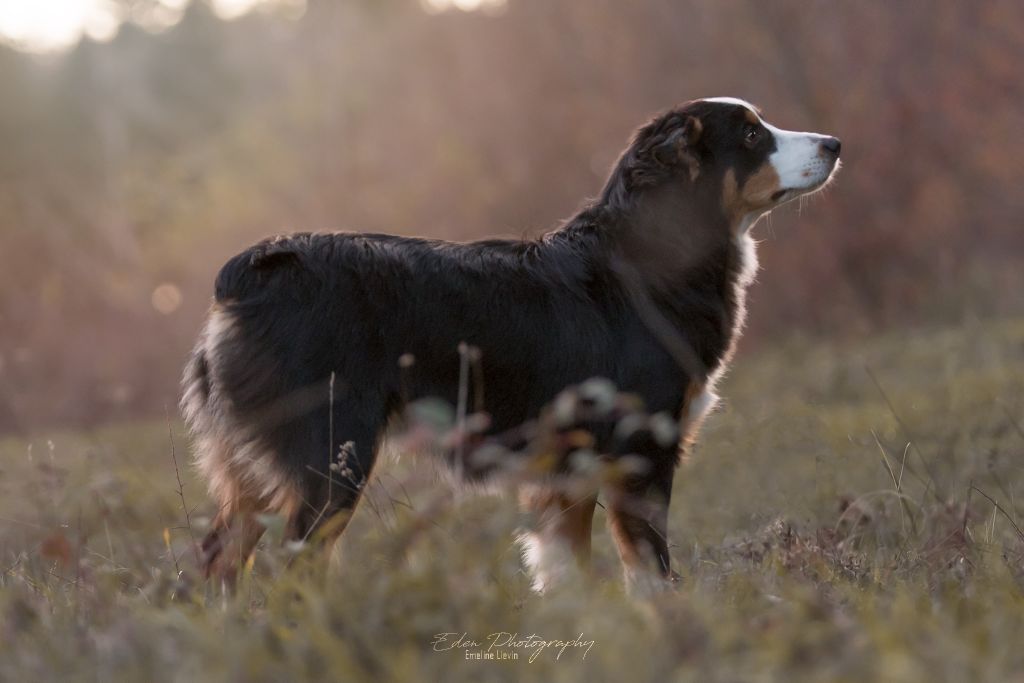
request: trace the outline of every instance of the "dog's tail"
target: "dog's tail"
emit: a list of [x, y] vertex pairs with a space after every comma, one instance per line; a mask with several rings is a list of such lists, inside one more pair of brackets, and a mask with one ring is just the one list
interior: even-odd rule
[[217, 414], [228, 408], [219, 395], [213, 364], [223, 356], [223, 346], [237, 340], [236, 315], [238, 309], [266, 297], [281, 295], [275, 290], [283, 290], [287, 296], [300, 288], [268, 287], [272, 278], [285, 277], [294, 280], [301, 279], [303, 268], [288, 267], [302, 264], [309, 239], [308, 233], [271, 238], [263, 241], [229, 259], [217, 274], [214, 290], [214, 303], [184, 370], [181, 382], [182, 393], [179, 407], [189, 430], [195, 436], [200, 437], [217, 431], [217, 420], [226, 416]]
[[275, 289], [267, 286], [270, 279], [287, 272], [294, 280], [303, 269], [286, 267], [302, 263], [309, 237], [308, 233], [267, 239], [229, 259], [217, 274], [214, 290], [214, 303], [209, 313], [196, 345], [185, 367], [182, 379], [182, 397], [179, 405], [189, 430], [194, 434], [209, 432], [214, 428], [213, 415], [217, 397], [213, 395], [215, 382], [210, 364], [218, 357], [219, 347], [238, 338], [233, 310], [246, 302], [272, 295]]
[[292, 280], [302, 278], [301, 286], [309, 287], [311, 283], [301, 276], [309, 271], [310, 262], [307, 256], [313, 247], [313, 236], [307, 233], [297, 233], [292, 235], [274, 237], [260, 242], [228, 260], [218, 274], [215, 283], [215, 300], [221, 303], [247, 300], [255, 296], [271, 294], [276, 288], [267, 286], [272, 279], [285, 275]]
[[205, 333], [194, 349], [184, 369], [182, 380], [182, 394], [179, 406], [187, 424], [190, 430], [195, 431], [203, 419], [210, 396], [211, 390], [209, 366], [205, 344]]

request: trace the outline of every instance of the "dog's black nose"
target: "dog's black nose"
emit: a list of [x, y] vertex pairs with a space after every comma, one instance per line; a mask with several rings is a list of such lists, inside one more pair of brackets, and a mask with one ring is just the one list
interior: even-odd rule
[[840, 153], [841, 146], [841, 142], [838, 138], [832, 137], [826, 137], [821, 143], [822, 148], [831, 154], [838, 157]]

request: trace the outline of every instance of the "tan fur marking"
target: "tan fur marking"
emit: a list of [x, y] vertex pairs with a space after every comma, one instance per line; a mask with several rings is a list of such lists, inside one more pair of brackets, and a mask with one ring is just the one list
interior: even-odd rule
[[780, 179], [778, 174], [771, 164], [766, 163], [748, 178], [742, 189], [743, 202], [749, 210], [767, 207], [771, 202], [771, 196], [780, 189]]
[[703, 131], [703, 123], [699, 117], [693, 116], [695, 117], [691, 117], [692, 123], [690, 133], [688, 137], [688, 142], [693, 145], [699, 138]]
[[626, 522], [622, 515], [613, 513], [608, 516], [608, 525], [619, 554], [621, 562], [629, 567], [643, 566], [644, 562], [639, 546], [639, 540], [634, 533], [627, 529]]
[[696, 144], [703, 131], [703, 125], [701, 121], [698, 117], [690, 117], [687, 122], [687, 131], [685, 143], [679, 150], [680, 159], [687, 165], [691, 182], [695, 181], [699, 175], [700, 169], [699, 161], [692, 153], [689, 148]]
[[756, 124], [759, 123], [759, 119], [756, 113], [749, 109], [745, 109], [745, 115], [748, 122], [752, 124]]
[[696, 440], [699, 424], [703, 419], [703, 415], [697, 416], [692, 415], [694, 404], [705, 391], [706, 384], [691, 380], [686, 390], [682, 412], [683, 418], [680, 426], [681, 430], [681, 450], [683, 459], [687, 460], [691, 448]]
[[771, 204], [771, 196], [780, 189], [780, 178], [771, 164], [766, 163], [747, 179], [742, 188], [738, 187], [734, 169], [728, 169], [723, 179], [722, 201], [723, 211], [734, 227], [738, 226], [743, 217], [752, 212], [767, 209]]
[[264, 527], [256, 520], [256, 509], [251, 502], [236, 499], [231, 502], [239, 508], [232, 511], [221, 510], [213, 521], [211, 529], [202, 543], [205, 555], [203, 568], [205, 576], [219, 579], [229, 586], [234, 585], [239, 568], [247, 562], [264, 531]]
[[740, 194], [734, 170], [730, 168], [726, 170], [723, 180], [722, 199], [722, 205], [724, 214], [733, 222], [737, 217], [742, 215], [742, 208], [740, 200]]

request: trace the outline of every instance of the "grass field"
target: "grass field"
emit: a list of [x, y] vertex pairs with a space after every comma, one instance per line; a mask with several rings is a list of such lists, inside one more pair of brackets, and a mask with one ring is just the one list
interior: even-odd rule
[[[1024, 681], [1024, 434], [1024, 321], [1002, 321], [899, 333], [836, 345], [797, 340], [757, 352], [741, 348], [736, 367], [721, 387], [726, 403], [706, 424], [694, 456], [677, 475], [670, 524], [674, 566], [684, 577], [677, 591], [650, 603], [624, 596], [618, 561], [598, 509], [594, 581], [564, 587], [542, 598], [531, 594], [511, 538], [522, 521], [510, 499], [450, 495], [428, 465], [411, 456], [383, 464], [341, 547], [337, 572], [304, 561], [300, 549], [281, 547], [273, 527], [233, 597], [196, 580], [192, 535], [200, 535], [212, 507], [187, 464], [187, 444], [178, 421], [150, 423], [0, 442], [0, 679], [14, 681], [384, 680], [841, 681]], [[519, 659], [471, 660], [466, 656], [486, 649], [496, 633], [494, 653]], [[187, 525], [172, 455], [178, 459], [190, 521]], [[578, 642], [538, 646], [537, 640]], [[435, 646], [437, 633], [455, 634]]]

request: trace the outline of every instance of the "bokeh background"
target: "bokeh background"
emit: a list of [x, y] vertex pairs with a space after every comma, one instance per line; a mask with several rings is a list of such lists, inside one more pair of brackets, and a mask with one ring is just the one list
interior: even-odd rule
[[1024, 78], [1024, 4], [1016, 0], [862, 2], [731, 0], [218, 0], [5, 0], [0, 5], [0, 432], [25, 432], [157, 415], [176, 403], [178, 373], [205, 311], [218, 265], [256, 239], [282, 231], [350, 229], [464, 239], [493, 235], [534, 236], [555, 226], [600, 189], [604, 176], [633, 129], [654, 113], [688, 98], [728, 94], [755, 101], [778, 126], [832, 133], [843, 138], [845, 169], [827, 196], [784, 210], [759, 227], [763, 271], [753, 292], [747, 349], [796, 335], [851, 339], [906, 325], [948, 325], [1024, 312], [1024, 191]]
[[[886, 681], [899, 682], [1024, 681], [1024, 191], [1024, 1], [1005, 0], [0, 0], [0, 681], [623, 681]], [[682, 581], [652, 602], [627, 598], [604, 509], [595, 514], [593, 572], [541, 597], [532, 593], [513, 537], [536, 521], [505, 498], [465, 496], [397, 433], [371, 480], [329, 572], [313, 544], [283, 544], [284, 518], [260, 516], [267, 533], [233, 593], [200, 577], [198, 545], [215, 510], [190, 462], [188, 439], [175, 415], [179, 373], [209, 304], [215, 273], [226, 258], [265, 236], [291, 230], [364, 230], [458, 239], [541, 235], [595, 194], [633, 130], [656, 112], [688, 99], [724, 93], [752, 100], [778, 125], [841, 136], [845, 168], [827, 192], [778, 211], [757, 227], [763, 270], [750, 295], [751, 320], [716, 411], [675, 478], [669, 526], [670, 555]], [[595, 640], [593, 651], [512, 663], [465, 662], [461, 652], [433, 652], [435, 634], [453, 631], [481, 639], [497, 631]]]

